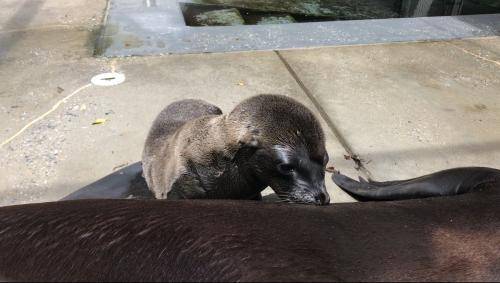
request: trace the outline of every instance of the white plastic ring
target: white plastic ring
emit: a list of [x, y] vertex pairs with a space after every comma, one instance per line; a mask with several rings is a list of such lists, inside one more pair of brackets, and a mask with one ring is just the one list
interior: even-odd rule
[[105, 73], [99, 74], [95, 76], [91, 79], [91, 83], [98, 86], [112, 86], [120, 84], [124, 82], [125, 80], [125, 75], [120, 73], [116, 73], [112, 72], [114, 73]]

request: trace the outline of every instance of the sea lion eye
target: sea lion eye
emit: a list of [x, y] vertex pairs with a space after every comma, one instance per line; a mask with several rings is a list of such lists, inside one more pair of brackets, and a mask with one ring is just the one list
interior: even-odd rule
[[278, 165], [278, 171], [283, 174], [288, 174], [292, 173], [295, 169], [295, 166], [291, 164], [283, 163], [282, 163]]

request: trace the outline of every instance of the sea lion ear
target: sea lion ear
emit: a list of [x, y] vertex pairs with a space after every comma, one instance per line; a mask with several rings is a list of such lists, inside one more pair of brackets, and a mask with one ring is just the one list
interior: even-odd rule
[[245, 136], [245, 137], [239, 140], [238, 142], [241, 148], [242, 147], [250, 147], [254, 148], [258, 147], [260, 143], [256, 137], [254, 136]]
[[258, 130], [253, 130], [244, 134], [238, 141], [239, 145], [242, 147], [251, 147], [255, 148], [260, 146], [259, 145], [262, 143], [259, 141]]

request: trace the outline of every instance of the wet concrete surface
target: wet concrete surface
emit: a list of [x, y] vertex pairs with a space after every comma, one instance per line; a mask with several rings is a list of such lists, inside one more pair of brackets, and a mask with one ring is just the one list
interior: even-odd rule
[[49, 0], [2, 0], [0, 12], [0, 32], [11, 32], [21, 30], [39, 30], [49, 28], [71, 28], [80, 27], [88, 29], [92, 29], [101, 26], [102, 20], [106, 4], [106, 0], [87, 0], [71, 1]]
[[[88, 77], [105, 66], [104, 60], [97, 60], [91, 57], [93, 53], [97, 31], [100, 29], [107, 1], [76, 1], [69, 3], [57, 0], [21, 1], [5, 0], [0, 5], [0, 139], [2, 143], [29, 122], [49, 110], [51, 106], [81, 85], [88, 82]], [[65, 153], [61, 151], [62, 147], [68, 145], [65, 135], [71, 125], [64, 123], [75, 118], [70, 114], [58, 117], [50, 115], [35, 125], [17, 139], [1, 148], [0, 158], [2, 165], [0, 176], [0, 201], [1, 205], [35, 201], [47, 199], [56, 186], [53, 177], [61, 160], [65, 158]], [[72, 180], [69, 175], [65, 180]]]
[[[76, 29], [62, 28], [48, 31], [24, 32], [11, 32], [8, 36], [23, 36], [11, 47], [3, 49], [0, 68], [0, 82], [3, 87], [0, 96], [0, 135], [2, 143], [30, 121], [46, 112], [56, 103], [80, 87], [88, 84], [93, 75], [113, 70], [126, 74], [126, 83], [112, 87], [88, 87], [64, 103], [55, 111], [0, 149], [0, 155], [3, 169], [0, 173], [0, 205], [56, 200], [79, 188], [140, 159], [143, 143], [152, 121], [163, 107], [176, 100], [188, 97], [205, 99], [220, 106], [223, 110], [228, 111], [243, 99], [261, 93], [272, 93], [290, 95], [313, 108], [311, 103], [274, 52], [265, 52], [234, 54], [205, 54], [181, 56], [165, 56], [110, 59], [92, 57], [93, 48], [88, 43], [92, 33]], [[342, 158], [346, 152], [324, 124], [328, 137], [328, 149], [332, 154], [332, 163], [342, 167], [347, 172], [356, 173], [353, 163]], [[329, 188], [335, 201], [351, 200], [329, 181]], [[103, 125], [91, 125], [98, 118], [107, 119]]]
[[376, 179], [389, 179], [408, 178], [451, 167], [466, 166], [481, 166], [500, 167], [500, 63], [498, 59], [500, 42], [499, 38], [488, 38], [462, 41], [335, 48], [284, 52], [283, 55], [323, 107], [355, 153], [359, 155], [366, 167]]
[[[56, 103], [77, 89], [87, 84], [93, 75], [114, 70], [126, 74], [126, 83], [112, 87], [91, 86], [81, 91], [53, 112], [0, 149], [0, 205], [4, 205], [55, 200], [120, 168], [139, 160], [145, 136], [154, 117], [165, 106], [175, 100], [189, 97], [205, 99], [228, 111], [244, 98], [261, 93], [288, 94], [309, 106], [321, 119], [328, 138], [328, 148], [334, 167], [351, 176], [361, 174], [352, 160], [346, 160], [349, 150], [360, 155], [368, 172], [380, 179], [402, 178], [429, 172], [436, 169], [461, 165], [486, 165], [498, 167], [499, 88], [498, 73], [499, 39], [495, 38], [433, 43], [414, 43], [301, 50], [280, 53], [285, 62], [274, 52], [252, 52], [217, 54], [176, 55], [106, 59], [92, 56], [96, 30], [94, 17], [101, 21], [104, 14], [105, 1], [76, 1], [71, 4], [81, 8], [81, 15], [55, 0], [46, 0], [32, 19], [20, 17], [0, 23], [0, 142], [5, 141], [30, 121], [45, 113]], [[2, 2], [0, 12], [11, 16], [26, 3]], [[327, 179], [334, 202], [351, 200]], [[56, 13], [72, 15], [73, 23], [64, 23]], [[103, 125], [91, 125], [98, 118], [107, 119]]]

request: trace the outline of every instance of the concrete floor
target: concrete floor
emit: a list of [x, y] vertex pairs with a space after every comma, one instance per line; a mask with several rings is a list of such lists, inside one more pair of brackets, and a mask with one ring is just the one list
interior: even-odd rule
[[[110, 59], [92, 57], [94, 40], [106, 8], [105, 0], [62, 1], [58, 0], [23, 1], [3, 0], [0, 7], [0, 143], [8, 139], [30, 121], [45, 113], [56, 103], [80, 87], [88, 84], [91, 77], [105, 71], [116, 70], [127, 75], [125, 83], [112, 87], [88, 87], [74, 96], [56, 110], [0, 149], [0, 205], [57, 200], [69, 193], [139, 159], [146, 133], [156, 114], [166, 105], [175, 100], [188, 97], [202, 98], [218, 105], [226, 112], [244, 98], [261, 93], [285, 94], [298, 99], [316, 112], [328, 136], [328, 149], [334, 166], [350, 176], [368, 174], [379, 180], [411, 177], [454, 166], [500, 166], [500, 37], [495, 37], [446, 42], [392, 44], [300, 50], [281, 52], [257, 52], [139, 57]], [[327, 182], [334, 202], [351, 201], [328, 178]], [[343, 157], [349, 153], [359, 154], [366, 172], [357, 171], [354, 162]], [[108, 119], [103, 125], [91, 125], [98, 118]]]

